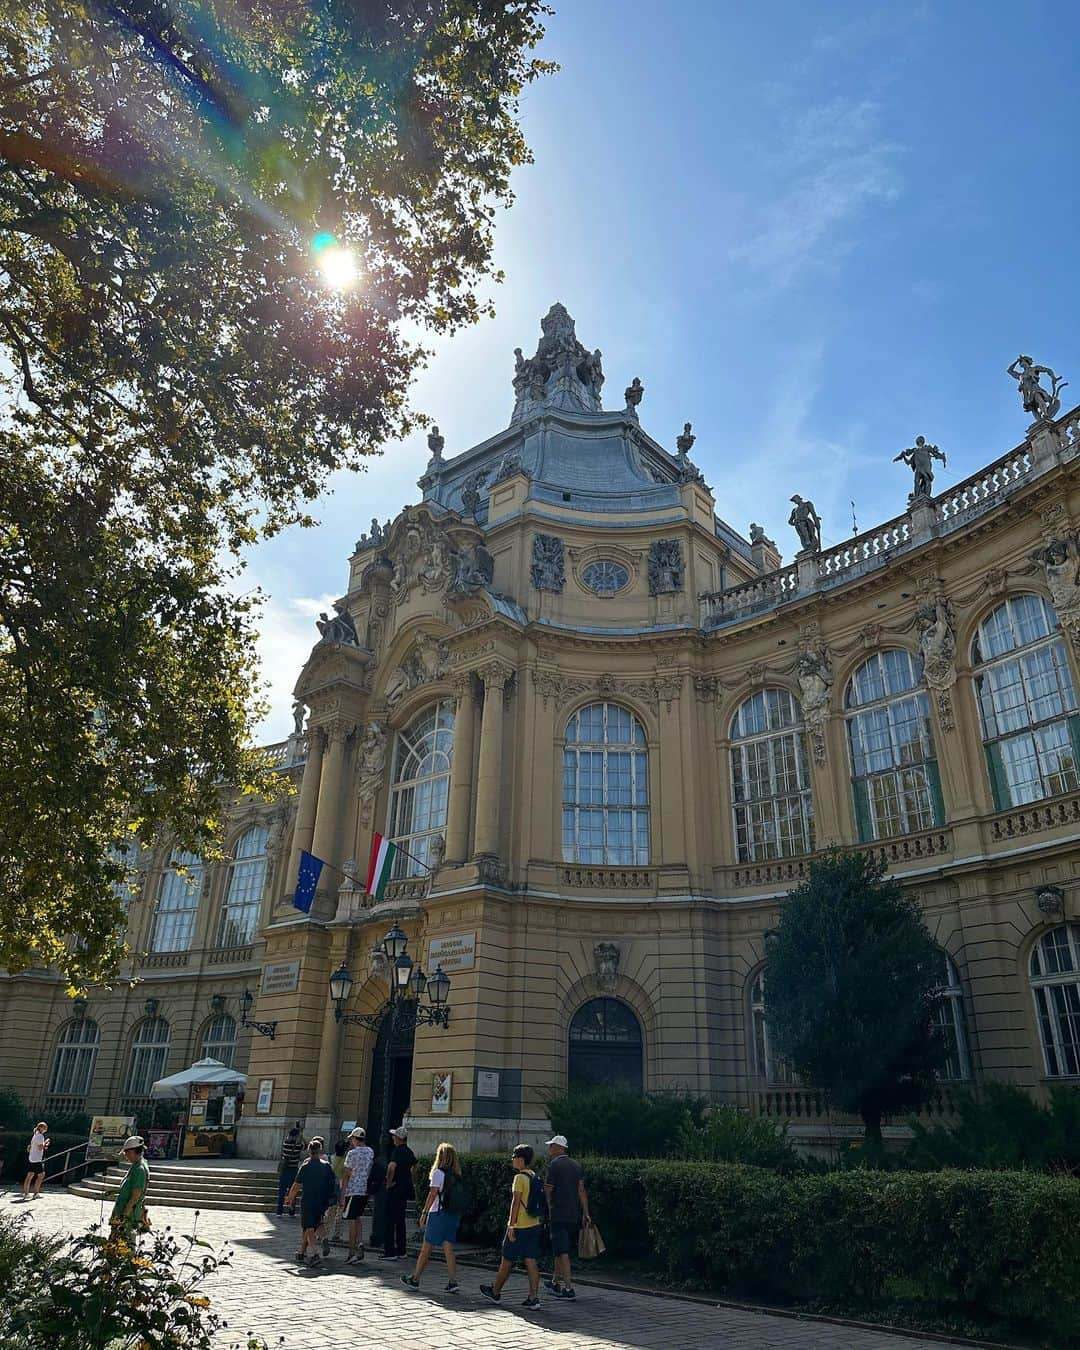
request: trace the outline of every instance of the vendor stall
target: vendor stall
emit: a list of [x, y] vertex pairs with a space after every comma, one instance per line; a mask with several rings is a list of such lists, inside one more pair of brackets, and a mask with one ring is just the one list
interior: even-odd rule
[[235, 1154], [236, 1127], [241, 1114], [247, 1076], [217, 1060], [207, 1058], [197, 1062], [188, 1069], [155, 1082], [150, 1090], [153, 1098], [186, 1101], [187, 1107], [179, 1156], [186, 1158], [231, 1156]]

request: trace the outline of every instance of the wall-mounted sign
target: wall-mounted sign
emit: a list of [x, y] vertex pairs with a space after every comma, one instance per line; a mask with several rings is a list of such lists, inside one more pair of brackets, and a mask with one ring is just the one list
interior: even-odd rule
[[256, 1107], [256, 1112], [262, 1114], [269, 1114], [271, 1109], [274, 1082], [274, 1078], [267, 1078], [259, 1081], [258, 1093]]
[[475, 933], [436, 937], [429, 941], [428, 960], [429, 973], [433, 974], [437, 967], [441, 966], [444, 972], [449, 973], [473, 968], [475, 963]]
[[432, 1113], [448, 1113], [450, 1108], [452, 1084], [452, 1072], [434, 1073], [433, 1078], [431, 1109]]
[[265, 964], [263, 968], [262, 977], [262, 993], [267, 994], [278, 994], [295, 992], [298, 988], [300, 964], [299, 959]]
[[481, 1098], [487, 1098], [498, 1099], [500, 1092], [500, 1075], [498, 1071], [477, 1070], [476, 1079], [476, 1097]]

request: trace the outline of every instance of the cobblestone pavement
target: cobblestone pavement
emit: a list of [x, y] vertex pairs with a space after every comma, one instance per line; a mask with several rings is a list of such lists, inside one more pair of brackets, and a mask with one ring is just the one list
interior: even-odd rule
[[[370, 1255], [360, 1268], [346, 1267], [339, 1247], [319, 1271], [300, 1268], [292, 1259], [298, 1240], [298, 1221], [264, 1214], [205, 1211], [198, 1216], [198, 1234], [216, 1247], [229, 1243], [234, 1249], [233, 1264], [205, 1286], [214, 1306], [231, 1324], [223, 1346], [250, 1328], [272, 1344], [281, 1336], [286, 1350], [336, 1350], [354, 1345], [373, 1350], [599, 1350], [608, 1347], [672, 1350], [725, 1347], [729, 1350], [911, 1350], [945, 1343], [661, 1298], [579, 1286], [579, 1300], [572, 1305], [546, 1298], [540, 1312], [528, 1313], [519, 1306], [526, 1293], [525, 1275], [513, 1274], [497, 1308], [480, 1297], [477, 1287], [491, 1276], [474, 1267], [459, 1267], [460, 1294], [441, 1293], [447, 1275], [441, 1261], [428, 1267], [420, 1294], [402, 1289], [399, 1278], [413, 1263], [381, 1261]], [[7, 1188], [0, 1196], [0, 1211], [30, 1214], [30, 1222], [41, 1229], [81, 1231], [99, 1218], [100, 1202], [47, 1190], [38, 1202], [11, 1204], [16, 1191]], [[154, 1227], [169, 1225], [179, 1234], [189, 1233], [195, 1216], [192, 1211], [152, 1205]]]

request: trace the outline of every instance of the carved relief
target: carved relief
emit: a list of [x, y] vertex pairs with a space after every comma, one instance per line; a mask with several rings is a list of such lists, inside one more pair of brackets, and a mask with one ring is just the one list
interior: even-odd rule
[[468, 546], [453, 558], [453, 571], [448, 590], [454, 594], [472, 594], [487, 587], [492, 583], [494, 574], [494, 560], [492, 556], [480, 542]]
[[827, 760], [825, 733], [829, 717], [829, 706], [833, 677], [824, 648], [804, 650], [798, 658], [796, 668], [804, 720], [810, 735], [815, 761], [823, 765]]
[[955, 659], [956, 644], [955, 621], [951, 606], [942, 596], [920, 607], [914, 619], [918, 628], [924, 680], [928, 688], [936, 694], [940, 720], [944, 731], [951, 731], [954, 725], [951, 691], [956, 680]]
[[1067, 534], [1049, 540], [1043, 548], [1032, 555], [1034, 561], [1041, 564], [1061, 628], [1066, 633], [1074, 647], [1080, 645], [1080, 548], [1075, 535]]
[[530, 573], [533, 586], [537, 589], [561, 594], [565, 584], [565, 569], [563, 541], [559, 537], [546, 534], [536, 534], [533, 539], [533, 552]]
[[684, 571], [680, 540], [676, 539], [653, 540], [649, 545], [648, 566], [649, 591], [652, 595], [682, 591]]
[[372, 798], [378, 791], [382, 783], [386, 764], [389, 735], [386, 723], [371, 721], [364, 728], [358, 745], [356, 761], [360, 800]]
[[417, 635], [413, 648], [389, 677], [383, 696], [388, 706], [393, 709], [406, 694], [423, 684], [435, 681], [445, 673], [449, 660], [449, 654], [446, 643], [422, 632]]
[[613, 992], [617, 985], [620, 955], [620, 949], [615, 943], [601, 942], [595, 945], [593, 951], [597, 989], [603, 992]]

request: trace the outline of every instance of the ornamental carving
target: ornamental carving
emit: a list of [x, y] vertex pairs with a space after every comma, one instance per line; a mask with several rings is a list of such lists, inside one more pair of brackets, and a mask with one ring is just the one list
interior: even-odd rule
[[373, 720], [364, 727], [357, 749], [356, 763], [360, 800], [374, 798], [382, 783], [386, 764], [389, 737], [387, 724]]
[[1060, 625], [1074, 646], [1080, 646], [1080, 551], [1075, 534], [1067, 534], [1051, 539], [1031, 557], [1042, 567]]
[[556, 593], [562, 593], [565, 583], [565, 566], [563, 541], [559, 537], [546, 534], [536, 534], [533, 539], [532, 562], [530, 572], [532, 584], [536, 589]]
[[417, 588], [428, 594], [473, 595], [489, 586], [494, 576], [494, 560], [484, 546], [482, 535], [477, 526], [433, 520], [426, 506], [407, 509], [395, 524], [387, 541], [386, 554], [391, 569], [389, 589], [394, 602], [402, 605]]
[[493, 582], [494, 570], [494, 559], [481, 542], [475, 542], [453, 557], [452, 574], [448, 589], [450, 593], [457, 595], [473, 594], [488, 587]]
[[593, 951], [597, 989], [603, 992], [613, 992], [617, 986], [620, 956], [620, 949], [615, 943], [601, 942], [595, 945]]
[[589, 691], [592, 686], [588, 681], [568, 678], [553, 672], [542, 671], [533, 669], [532, 678], [534, 687], [543, 700], [545, 708], [551, 699], [558, 707]]
[[956, 680], [955, 659], [956, 643], [954, 614], [948, 601], [940, 597], [918, 608], [915, 618], [918, 629], [924, 681], [929, 689], [936, 694], [940, 721], [944, 732], [952, 731], [954, 724], [951, 691]]
[[446, 643], [421, 632], [417, 637], [413, 647], [398, 667], [390, 674], [383, 696], [389, 708], [395, 708], [405, 695], [421, 685], [438, 680], [445, 672], [450, 658]]
[[650, 542], [648, 558], [648, 578], [650, 595], [682, 591], [684, 570], [680, 541], [676, 539], [661, 539]]
[[825, 730], [829, 719], [829, 706], [833, 677], [825, 650], [821, 648], [817, 650], [808, 649], [803, 651], [798, 658], [796, 668], [804, 720], [810, 735], [815, 760], [819, 765], [826, 762]]

